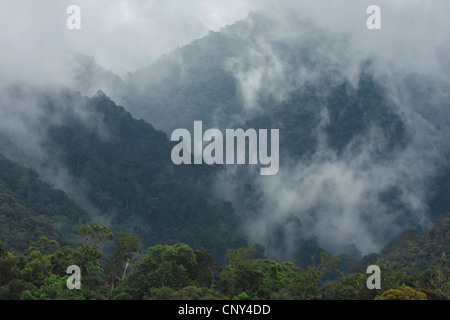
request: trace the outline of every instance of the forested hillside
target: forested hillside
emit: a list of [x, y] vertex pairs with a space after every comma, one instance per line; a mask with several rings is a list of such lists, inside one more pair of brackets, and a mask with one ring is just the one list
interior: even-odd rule
[[36, 241], [45, 236], [66, 244], [74, 240], [80, 226], [88, 222], [90, 218], [87, 211], [61, 191], [53, 189], [50, 183], [41, 181], [33, 170], [20, 166], [0, 154], [0, 228], [1, 240], [5, 250], [23, 252], [32, 241]]
[[[139, 256], [142, 249], [137, 238], [123, 233], [115, 238], [114, 254], [108, 259], [100, 251], [101, 247], [113, 239], [114, 235], [108, 227], [93, 225], [85, 225], [80, 228], [80, 243], [73, 246], [61, 246], [57, 241], [42, 237], [37, 241], [32, 242], [24, 254], [9, 253], [0, 242], [0, 299], [47, 300], [61, 299], [170, 300], [279, 300], [308, 300], [313, 299], [354, 300], [438, 300], [450, 298], [450, 268], [446, 257], [448, 253], [448, 226], [447, 217], [425, 236], [390, 249], [394, 254], [368, 257], [358, 262], [364, 270], [368, 264], [377, 263], [381, 269], [381, 289], [369, 290], [366, 285], [368, 276], [365, 272], [344, 274], [338, 279], [332, 281], [326, 280], [326, 275], [337, 271], [342, 261], [325, 251], [313, 258], [307, 267], [301, 268], [290, 262], [278, 262], [264, 257], [264, 249], [260, 247], [241, 248], [228, 251], [226, 263], [221, 265], [205, 249], [194, 249], [184, 243], [150, 246]], [[81, 290], [68, 290], [66, 286], [69, 277], [65, 271], [67, 265], [72, 264], [82, 267]], [[408, 251], [417, 250], [429, 253], [427, 262], [423, 260], [416, 266], [411, 259], [405, 262], [417, 268], [411, 273], [404, 271], [405, 247]], [[426, 243], [430, 243], [434, 248], [431, 253]], [[418, 259], [424, 259], [418, 254]]]
[[202, 120], [204, 128], [280, 129], [280, 169], [278, 175], [263, 180], [248, 166], [239, 167], [227, 166], [219, 172], [212, 189], [218, 196], [230, 202], [241, 220], [248, 242], [263, 244], [271, 256], [296, 262], [300, 265], [307, 264], [310, 255], [325, 247], [338, 254], [360, 257], [371, 252], [379, 252], [388, 242], [398, 240], [404, 229], [416, 228], [419, 233], [426, 231], [434, 220], [450, 210], [448, 202], [448, 146], [445, 142], [448, 131], [448, 90], [444, 83], [429, 75], [419, 75], [403, 70], [386, 70], [376, 58], [354, 59], [348, 49], [352, 40], [340, 34], [327, 33], [316, 25], [288, 15], [283, 24], [270, 14], [252, 13], [245, 19], [168, 53], [147, 67], [130, 74], [121, 94], [125, 108], [135, 116], [151, 123], [169, 135], [177, 128], [192, 130], [194, 121]]
[[[173, 164], [170, 159], [171, 144], [165, 133], [156, 130], [149, 124], [141, 120], [134, 119], [123, 107], [119, 107], [101, 92], [89, 99], [70, 91], [66, 90], [58, 93], [53, 92], [43, 93], [39, 99], [38, 109], [49, 117], [35, 119], [41, 141], [37, 147], [45, 155], [44, 160], [34, 158], [36, 155], [18, 145], [12, 153], [8, 145], [13, 144], [14, 137], [5, 132], [0, 138], [5, 142], [2, 149], [8, 151], [13, 157], [20, 153], [23, 162], [43, 172], [49, 168], [55, 171], [64, 171], [69, 178], [63, 179], [62, 186], [80, 200], [80, 205], [89, 208], [92, 220], [107, 221], [114, 232], [125, 232], [139, 236], [140, 241], [146, 246], [154, 244], [183, 242], [196, 247], [204, 247], [210, 249], [215, 256], [224, 258], [227, 248], [239, 247], [245, 243], [239, 231], [238, 219], [234, 214], [230, 203], [213, 200], [207, 194], [208, 186], [217, 169], [208, 166], [180, 168]], [[79, 219], [68, 210], [63, 211], [58, 208], [60, 214], [68, 219], [68, 226], [61, 222], [61, 227], [66, 228]], [[25, 90], [18, 89], [15, 103], [21, 103], [21, 97], [31, 94]], [[27, 239], [28, 243], [35, 238]]]
[[439, 218], [432, 227], [426, 234], [421, 236], [417, 234], [417, 230], [413, 229], [406, 229], [403, 234], [403, 239], [400, 243], [388, 245], [381, 253], [384, 261], [388, 261], [397, 265], [399, 269], [408, 273], [415, 274], [419, 273], [429, 267], [436, 265], [445, 264], [446, 257], [450, 257], [450, 215], [448, 214]]
[[[450, 299], [450, 271], [447, 259], [450, 253], [450, 112], [450, 91], [445, 46], [436, 48], [436, 65], [444, 66], [437, 72], [422, 72], [417, 61], [401, 67], [379, 55], [365, 52], [366, 48], [350, 35], [326, 28], [304, 16], [282, 11], [250, 13], [247, 17], [178, 47], [121, 78], [96, 62], [95, 57], [76, 53], [43, 65], [46, 74], [34, 75], [30, 64], [9, 70], [12, 79], [0, 79], [0, 299], [137, 299], [224, 299], [247, 300], [302, 299]], [[279, 130], [279, 169], [275, 175], [261, 176], [258, 165], [175, 165], [170, 156], [177, 141], [171, 141], [172, 131], [183, 128], [192, 134], [194, 121], [202, 121], [203, 129], [252, 129]], [[367, 289], [367, 266], [377, 264], [381, 269], [381, 289]], [[81, 290], [68, 290], [66, 284], [69, 264], [81, 268]], [[120, 56], [123, 49], [114, 44], [109, 51]], [[33, 75], [16, 78], [22, 71]], [[41, 60], [52, 59], [42, 53]]]

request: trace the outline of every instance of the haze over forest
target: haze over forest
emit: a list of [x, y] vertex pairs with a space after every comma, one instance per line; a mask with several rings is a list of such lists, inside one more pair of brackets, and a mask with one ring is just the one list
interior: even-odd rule
[[[437, 219], [450, 212], [450, 111], [450, 26], [448, 1], [376, 1], [381, 9], [381, 30], [368, 30], [366, 9], [374, 1], [277, 1], [240, 0], [223, 2], [206, 0], [172, 1], [75, 1], [81, 9], [81, 30], [66, 29], [68, 1], [2, 1], [0, 15], [0, 148], [4, 167], [17, 168], [8, 160], [35, 171], [40, 179], [65, 193], [63, 205], [52, 198], [43, 207], [55, 202], [53, 210], [35, 211], [48, 218], [32, 239], [10, 231], [2, 240], [9, 249], [23, 250], [45, 232], [57, 235], [61, 241], [73, 241], [80, 225], [87, 222], [110, 226], [114, 233], [126, 232], [139, 238], [144, 247], [164, 243], [184, 242], [195, 248], [205, 247], [222, 262], [227, 249], [250, 245], [263, 246], [267, 257], [306, 266], [311, 256], [326, 248], [331, 254], [358, 259], [372, 253], [381, 253], [386, 246], [403, 239], [406, 229], [425, 234]], [[280, 169], [275, 176], [260, 176], [258, 166], [236, 165], [214, 166], [174, 166], [170, 159], [172, 131], [180, 127], [192, 131], [194, 121], [202, 121], [204, 128], [280, 129]], [[5, 184], [16, 197], [31, 174], [17, 169], [17, 176], [3, 176]], [[19, 180], [16, 192], [9, 182]], [[24, 197], [28, 204], [37, 193]], [[70, 218], [60, 206], [70, 209]]]

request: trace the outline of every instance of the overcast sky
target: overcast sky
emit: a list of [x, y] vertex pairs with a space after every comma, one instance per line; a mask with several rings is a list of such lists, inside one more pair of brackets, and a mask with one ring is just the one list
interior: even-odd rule
[[[450, 26], [450, 0], [401, 0], [391, 1], [341, 0], [337, 1], [305, 0], [123, 0], [0, 0], [0, 64], [3, 77], [11, 77], [15, 74], [29, 77], [38, 74], [58, 74], [57, 62], [62, 50], [72, 50], [94, 56], [99, 64], [123, 76], [128, 72], [147, 66], [161, 55], [207, 34], [208, 30], [218, 31], [223, 27], [247, 16], [250, 11], [264, 10], [271, 13], [288, 8], [334, 30], [352, 32], [364, 48], [407, 59], [413, 56], [415, 60], [429, 66], [429, 59], [437, 45], [448, 42]], [[382, 30], [371, 32], [364, 27], [368, 16], [365, 11], [369, 4], [378, 4], [382, 10]], [[72, 4], [80, 5], [82, 30], [71, 30], [66, 29], [67, 7]]]

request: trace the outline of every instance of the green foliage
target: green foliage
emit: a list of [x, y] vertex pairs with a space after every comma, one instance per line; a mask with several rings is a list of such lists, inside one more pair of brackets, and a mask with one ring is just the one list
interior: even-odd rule
[[313, 299], [318, 297], [319, 291], [319, 284], [326, 270], [333, 267], [341, 261], [338, 258], [332, 257], [326, 252], [321, 253], [321, 263], [317, 266], [309, 266], [307, 269], [300, 272], [298, 267], [291, 263], [286, 262], [281, 264], [275, 261], [266, 259], [253, 259], [252, 254], [255, 248], [242, 248], [235, 250], [230, 250], [228, 256], [230, 264], [224, 268], [219, 277], [218, 286], [221, 292], [226, 295], [238, 299], [242, 298], [243, 293], [251, 299]]
[[327, 300], [373, 300], [377, 296], [378, 292], [377, 290], [368, 290], [366, 283], [368, 275], [362, 274], [352, 274], [344, 277], [342, 280], [328, 283], [323, 287], [321, 291], [321, 295], [322, 299]]
[[50, 274], [51, 274], [52, 270], [51, 255], [43, 253], [38, 250], [32, 250], [27, 257], [25, 266], [21, 271], [21, 277], [28, 282], [32, 283], [36, 286], [39, 287]]
[[116, 298], [121, 297], [128, 297], [132, 299], [149, 299], [155, 296], [160, 296], [161, 292], [166, 292], [167, 287], [174, 291], [191, 286], [199, 286], [209, 288], [212, 284], [212, 273], [215, 265], [214, 260], [209, 257], [205, 257], [206, 252], [192, 249], [188, 245], [179, 243], [171, 246], [167, 245], [159, 245], [149, 248], [146, 254], [135, 264], [134, 269], [118, 286], [113, 293]]
[[242, 293], [238, 294], [240, 295], [234, 296], [232, 300], [251, 300], [247, 293], [243, 292]]
[[[335, 257], [331, 257], [327, 251], [323, 251], [320, 255], [320, 261], [319, 265], [308, 266], [306, 270], [301, 271], [299, 278], [294, 282], [290, 285], [290, 290], [297, 299], [307, 300], [319, 298], [319, 285], [326, 271], [334, 267], [342, 262], [339, 258]], [[311, 259], [314, 260], [314, 257]]]
[[447, 256], [450, 255], [450, 214], [447, 214], [436, 220], [432, 227], [425, 235], [411, 238], [395, 245], [387, 246], [383, 252], [383, 258], [380, 262], [384, 263], [395, 262], [398, 266], [399, 269], [411, 274], [417, 274], [434, 265], [439, 264], [439, 259], [441, 259], [443, 254]]
[[97, 249], [107, 240], [112, 240], [114, 236], [110, 228], [108, 227], [96, 225], [83, 225], [80, 229], [80, 236], [83, 240], [83, 245], [86, 247], [91, 247]]
[[88, 213], [61, 191], [53, 189], [51, 185], [38, 179], [38, 175], [32, 170], [20, 166], [0, 155], [0, 239], [8, 250], [22, 251], [28, 248], [30, 242], [39, 240], [42, 236], [50, 237], [61, 243], [67, 243], [77, 234], [80, 223], [88, 221]]
[[221, 298], [215, 295], [214, 296], [212, 289], [205, 287], [189, 286], [181, 289], [173, 294], [172, 297], [173, 300], [215, 300]]
[[414, 284], [415, 288], [426, 293], [429, 299], [438, 300], [446, 300], [450, 299], [450, 268], [447, 263], [446, 253], [442, 253], [441, 257], [437, 260], [436, 264], [429, 267], [425, 270], [414, 277]]
[[20, 264], [20, 258], [5, 250], [4, 249], [3, 244], [0, 240], [0, 287], [7, 284], [11, 281], [18, 277], [20, 270], [19, 262]]
[[16, 278], [6, 284], [0, 287], [0, 300], [20, 300], [22, 296], [22, 292], [27, 291], [33, 291], [37, 288], [30, 283], [18, 278]]
[[137, 238], [123, 233], [118, 237], [118, 243], [115, 249], [114, 254], [114, 260], [108, 262], [109, 274], [107, 280], [111, 288], [114, 289], [115, 285], [118, 281], [124, 280], [127, 273], [127, 269], [132, 259], [135, 254], [140, 253], [140, 246]]
[[427, 300], [427, 297], [425, 293], [419, 292], [409, 287], [405, 286], [404, 288], [400, 289], [391, 289], [386, 291], [379, 297], [375, 298], [375, 300]]
[[[399, 270], [395, 264], [380, 264], [381, 274], [381, 290], [369, 290], [366, 285], [368, 274], [350, 274], [337, 281], [323, 283], [324, 275], [342, 261], [338, 258], [330, 256], [327, 251], [323, 251], [317, 264], [301, 269], [291, 262], [279, 262], [267, 259], [254, 259], [253, 254], [257, 252], [254, 247], [228, 250], [228, 264], [218, 274], [219, 266], [207, 250], [197, 250], [181, 243], [170, 245], [158, 245], [148, 248], [147, 252], [133, 266], [131, 273], [127, 274], [126, 269], [132, 262], [134, 256], [140, 250], [137, 238], [122, 233], [119, 237], [114, 252], [115, 260], [109, 261], [108, 274], [105, 278], [98, 245], [112, 236], [108, 227], [88, 225], [79, 229], [83, 236], [90, 235], [89, 240], [84, 246], [72, 247], [66, 246], [60, 247], [56, 241], [43, 237], [36, 242], [31, 243], [23, 256], [16, 255], [6, 251], [0, 242], [0, 299], [51, 300], [115, 299], [122, 300], [140, 299], [195, 300], [231, 299], [235, 300], [310, 299], [352, 300], [393, 299], [450, 299], [450, 271], [444, 253], [438, 260], [437, 264], [428, 268], [419, 274], [411, 275]], [[66, 270], [68, 266], [74, 264], [81, 268], [81, 290], [70, 290], [66, 287], [68, 276]]]
[[380, 299], [394, 298], [403, 299], [415, 298], [412, 293], [405, 292], [404, 288], [407, 287], [421, 293], [418, 297], [422, 298], [425, 293], [427, 299], [449, 299], [450, 295], [450, 269], [447, 261], [450, 220], [447, 214], [437, 220], [429, 231], [424, 236], [418, 236], [414, 230], [405, 230], [403, 235], [405, 239], [401, 242], [387, 246], [382, 252], [383, 256], [373, 254], [362, 261], [380, 266], [381, 272], [381, 290], [367, 290], [363, 281], [368, 275], [359, 273], [348, 275], [339, 280], [326, 284], [322, 290], [322, 298], [327, 299], [372, 299], [376, 297]]
[[[46, 278], [43, 284], [32, 296], [34, 299], [43, 300], [85, 300], [86, 298], [83, 293], [87, 290], [68, 290], [66, 283], [67, 283], [68, 276], [60, 276], [53, 274]], [[27, 292], [25, 297], [30, 298]], [[24, 299], [24, 295], [22, 295], [22, 299]]]
[[[60, 248], [58, 243], [45, 237], [41, 237], [37, 242], [32, 242], [23, 256], [16, 256], [4, 250], [0, 244], [0, 270], [3, 274], [0, 278], [0, 299], [7, 299], [90, 299], [103, 299], [106, 289], [101, 284], [103, 273], [100, 260], [102, 255], [98, 250], [98, 244], [107, 238], [111, 236], [109, 228], [101, 226], [84, 226], [80, 229], [84, 237], [88, 234], [94, 237], [96, 245], [80, 246], [75, 248], [67, 246]], [[82, 290], [68, 290], [66, 284], [68, 277], [66, 272], [69, 265], [78, 265], [81, 270]], [[98, 231], [101, 235], [94, 235]]]

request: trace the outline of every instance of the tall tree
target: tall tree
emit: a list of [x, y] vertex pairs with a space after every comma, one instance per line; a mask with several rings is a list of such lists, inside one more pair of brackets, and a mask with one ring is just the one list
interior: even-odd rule
[[128, 268], [134, 255], [141, 252], [139, 243], [137, 238], [124, 233], [121, 233], [118, 239], [118, 243], [115, 249], [114, 254], [114, 260], [108, 262], [109, 267], [110, 271], [108, 275], [107, 282], [110, 287], [114, 289], [116, 282], [124, 280], [127, 273]]

